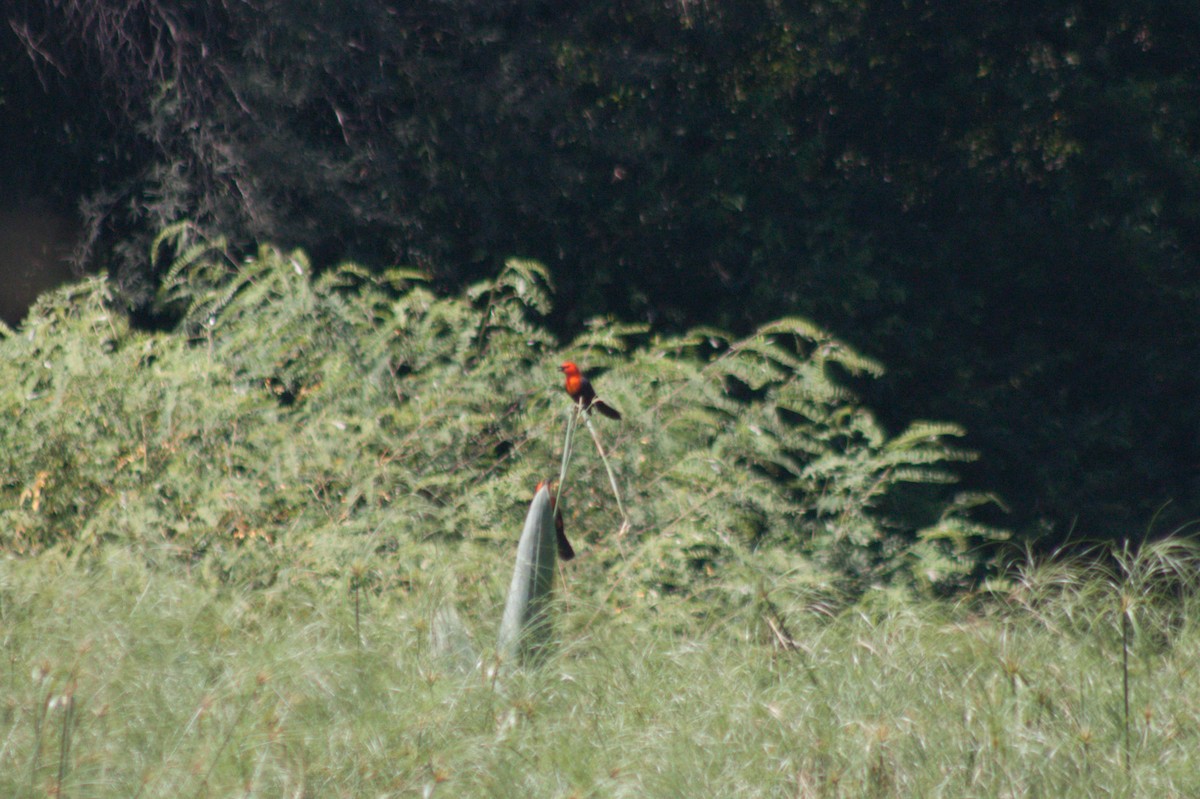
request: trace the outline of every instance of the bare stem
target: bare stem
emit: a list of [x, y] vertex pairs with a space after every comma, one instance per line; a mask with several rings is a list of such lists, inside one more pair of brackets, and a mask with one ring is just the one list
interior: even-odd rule
[[622, 520], [622, 533], [629, 527], [628, 517], [623, 506], [615, 475], [610, 465], [603, 447], [589, 415], [584, 414], [584, 421], [591, 435], [606, 470], [609, 480]]

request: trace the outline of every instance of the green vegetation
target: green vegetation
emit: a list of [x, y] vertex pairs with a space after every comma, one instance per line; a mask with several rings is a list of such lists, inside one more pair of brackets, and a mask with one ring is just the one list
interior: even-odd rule
[[[547, 275], [535, 262], [512, 261], [498, 279], [476, 285], [462, 298], [437, 298], [407, 272], [374, 277], [348, 265], [312, 280], [304, 255], [263, 249], [258, 256], [233, 267], [179, 226], [163, 237], [177, 239], [179, 256], [166, 270], [161, 303], [181, 318], [177, 332], [139, 332], [109, 306], [107, 284], [99, 278], [46, 297], [18, 334], [0, 341], [0, 467], [0, 519], [8, 552], [81, 551], [111, 542], [140, 551], [150, 562], [181, 561], [215, 579], [268, 586], [287, 570], [337, 578], [354, 563], [364, 564], [363, 586], [400, 542], [406, 555], [387, 558], [388, 568], [419, 572], [425, 560], [459, 545], [515, 542], [520, 514], [538, 482], [559, 473], [559, 430], [572, 407], [557, 382], [560, 352], [536, 319], [550, 308]], [[671, 338], [651, 337], [642, 328], [600, 323], [566, 349], [590, 367], [606, 368], [603, 390], [628, 416], [606, 443], [629, 515], [625, 526], [603, 465], [590, 449], [577, 450], [564, 506], [572, 537], [597, 549], [590, 568], [613, 574], [614, 603], [641, 592], [742, 603], [760, 582], [787, 578], [855, 595], [871, 585], [953, 587], [980, 565], [972, 546], [999, 535], [964, 515], [977, 498], [947, 493], [948, 464], [970, 457], [946, 442], [959, 429], [920, 422], [892, 439], [834, 378], [839, 373], [877, 372], [879, 367], [803, 320], [782, 320], [741, 341], [709, 329]]]
[[[781, 320], [742, 340], [708, 329], [669, 339], [601, 321], [562, 351], [538, 323], [552, 297], [544, 268], [519, 260], [461, 297], [437, 298], [410, 272], [375, 276], [348, 265], [313, 279], [304, 255], [267, 249], [235, 266], [181, 225], [165, 233], [161, 307], [181, 319], [176, 331], [139, 332], [111, 307], [108, 283], [97, 278], [44, 297], [24, 326], [1, 339], [0, 639], [6, 664], [0, 722], [0, 791], [9, 796], [680, 796], [1190, 796], [1197, 790], [1200, 697], [1189, 674], [1200, 652], [1194, 602], [1197, 555], [1178, 543], [1119, 553], [1110, 566], [1050, 564], [1007, 574], [955, 603], [931, 595], [967, 586], [996, 532], [969, 519], [976, 497], [953, 494], [951, 465], [970, 456], [948, 444], [956, 427], [922, 422], [889, 439], [838, 378], [880, 368], [804, 320]], [[554, 369], [564, 354], [600, 369], [604, 395], [626, 415], [602, 431], [628, 519], [617, 508], [604, 464], [580, 436], [560, 506], [580, 556], [556, 573], [551, 620], [535, 666], [504, 662], [497, 635], [521, 524], [536, 482], [559, 474], [561, 432], [573, 413]]]
[[[1097, 10], [1058, 0], [1034, 8], [845, 0], [816, 4], [433, 2], [30, 1], [10, 10], [0, 26], [0, 284], [33, 279], [67, 250], [88, 279], [43, 296], [24, 322], [0, 321], [0, 795], [17, 797], [412, 796], [1192, 797], [1200, 794], [1196, 549], [1174, 540], [1095, 549], [1080, 560], [1007, 557], [1005, 526], [1042, 552], [1075, 535], [1123, 542], [1158, 507], [1151, 533], [1186, 525], [1200, 510], [1195, 418], [1198, 287], [1200, 6], [1134, 1]], [[556, 371], [564, 358], [582, 363], [624, 419], [581, 426]], [[558, 476], [557, 506], [579, 557], [555, 565], [550, 495], [534, 486]]]
[[[298, 573], [258, 591], [203, 584], [179, 570], [152, 569], [117, 547], [88, 562], [54, 556], [0, 561], [0, 636], [5, 662], [0, 720], [0, 792], [9, 797], [421, 796], [780, 796], [823, 797], [1194, 796], [1200, 788], [1200, 693], [1194, 673], [1200, 654], [1196, 603], [1155, 595], [1163, 561], [1186, 554], [1161, 549], [1135, 560], [1132, 575], [1060, 567], [1034, 568], [1007, 593], [971, 607], [896, 602], [880, 596], [834, 616], [804, 608], [785, 592], [772, 610], [753, 605], [731, 615], [699, 620], [645, 599], [616, 616], [596, 599], [604, 588], [568, 569], [564, 577], [558, 648], [539, 669], [497, 674], [491, 648], [511, 563], [507, 557], [470, 567], [448, 557], [432, 560], [414, 584], [391, 574], [364, 603], [358, 631], [351, 595]], [[452, 584], [465, 626], [479, 646], [480, 665], [447, 659], [429, 638]], [[1124, 734], [1121, 607], [1132, 619], [1129, 656], [1129, 738]], [[765, 621], [783, 618], [796, 646], [784, 651]]]

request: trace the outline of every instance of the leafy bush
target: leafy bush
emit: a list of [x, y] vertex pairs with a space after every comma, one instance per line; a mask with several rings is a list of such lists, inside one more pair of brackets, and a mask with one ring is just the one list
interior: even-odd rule
[[941, 586], [962, 578], [978, 565], [970, 547], [994, 532], [970, 523], [962, 512], [971, 498], [955, 500], [938, 487], [953, 479], [946, 466], [969, 456], [947, 442], [961, 431], [949, 425], [917, 424], [891, 439], [834, 375], [877, 375], [880, 367], [806, 321], [782, 319], [739, 341], [713, 329], [662, 339], [641, 328], [602, 321], [561, 350], [538, 322], [551, 306], [548, 273], [536, 263], [511, 259], [501, 274], [458, 297], [436, 297], [409, 271], [375, 276], [348, 264], [312, 279], [306, 256], [263, 247], [255, 258], [231, 265], [179, 226], [155, 245], [180, 253], [166, 271], [159, 307], [179, 320], [172, 332], [138, 331], [113, 309], [107, 282], [96, 278], [44, 297], [19, 332], [0, 340], [0, 449], [3, 547], [12, 552], [95, 549], [108, 542], [134, 548], [155, 562], [181, 564], [212, 579], [266, 584], [288, 575], [338, 580], [354, 565], [357, 589], [387, 570], [403, 585], [419, 580], [430, 558], [508, 559], [523, 509], [538, 481], [557, 474], [559, 428], [571, 406], [556, 381], [564, 351], [586, 367], [606, 370], [599, 380], [603, 395], [626, 415], [623, 422], [595, 421], [621, 489], [628, 518], [622, 518], [599, 459], [580, 446], [562, 502], [568, 530], [590, 556], [573, 565], [617, 608], [631, 595], [745, 601], [761, 585], [839, 587], [856, 593], [874, 585]]

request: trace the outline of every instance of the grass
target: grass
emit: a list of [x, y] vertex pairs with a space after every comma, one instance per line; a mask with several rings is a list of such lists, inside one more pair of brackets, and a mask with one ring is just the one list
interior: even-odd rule
[[[89, 564], [52, 555], [0, 562], [0, 637], [4, 686], [0, 717], [0, 795], [15, 797], [285, 797], [492, 796], [1067, 797], [1200, 796], [1200, 634], [1189, 598], [1143, 576], [1154, 569], [1139, 562], [1109, 570], [1054, 566], [1033, 568], [995, 601], [951, 605], [873, 597], [835, 616], [802, 610], [802, 598], [775, 591], [797, 647], [777, 648], [754, 608], [719, 621], [689, 619], [663, 599], [613, 613], [577, 587], [561, 609], [558, 649], [540, 669], [498, 671], [492, 651], [509, 564], [472, 583], [474, 600], [455, 602], [480, 663], [447, 657], [430, 644], [430, 626], [455, 593], [445, 575], [431, 574], [427, 585], [369, 591], [330, 588], [295, 576], [254, 592], [206, 586], [184, 574], [153, 570], [115, 549]], [[1129, 647], [1123, 647], [1122, 607], [1128, 613]], [[1131, 712], [1123, 711], [1126, 678]]]

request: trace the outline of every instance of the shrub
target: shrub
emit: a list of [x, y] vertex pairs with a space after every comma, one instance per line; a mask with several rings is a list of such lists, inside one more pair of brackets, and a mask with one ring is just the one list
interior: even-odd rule
[[875, 585], [941, 586], [961, 579], [978, 564], [971, 546], [997, 534], [966, 519], [972, 498], [955, 498], [942, 487], [954, 478], [947, 465], [970, 456], [948, 443], [962, 432], [952, 425], [919, 423], [890, 438], [836, 376], [879, 374], [879, 366], [803, 319], [782, 319], [739, 341], [713, 329], [665, 339], [640, 328], [601, 320], [561, 350], [538, 321], [550, 308], [551, 286], [540, 264], [513, 259], [498, 276], [454, 297], [434, 296], [411, 271], [374, 276], [348, 264], [312, 279], [306, 256], [263, 247], [255, 258], [229, 265], [213, 247], [191, 246], [181, 225], [155, 246], [180, 253], [167, 270], [159, 307], [178, 321], [164, 333], [134, 329], [112, 305], [107, 283], [99, 277], [46, 296], [19, 331], [0, 340], [0, 449], [3, 547], [15, 553], [54, 548], [85, 552], [112, 542], [215, 579], [264, 584], [288, 575], [339, 581], [351, 561], [411, 584], [431, 557], [494, 558], [498, 548], [511, 555], [518, 521], [537, 481], [557, 474], [559, 426], [571, 406], [558, 385], [556, 367], [565, 353], [601, 375], [602, 392], [626, 416], [621, 423], [597, 422], [629, 515], [622, 519], [599, 458], [581, 445], [562, 505], [572, 537], [592, 554], [575, 565], [614, 607], [630, 594], [745, 602], [760, 585], [838, 587], [856, 593]]

